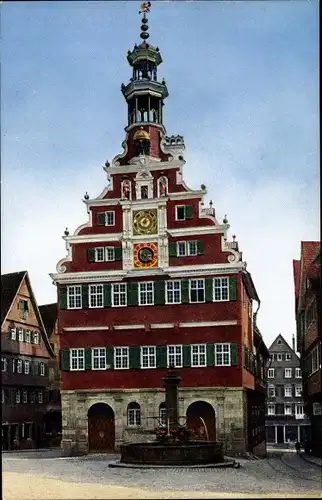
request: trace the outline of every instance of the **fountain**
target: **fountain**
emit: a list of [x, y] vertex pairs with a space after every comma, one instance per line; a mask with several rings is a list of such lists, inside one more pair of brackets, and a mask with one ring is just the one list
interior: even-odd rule
[[162, 466], [167, 467], [176, 466], [209, 466], [218, 467], [226, 466], [235, 467], [240, 465], [233, 460], [225, 460], [223, 454], [223, 446], [221, 442], [209, 441], [209, 434], [204, 420], [200, 417], [203, 423], [208, 441], [194, 439], [191, 432], [186, 427], [179, 424], [178, 411], [178, 386], [181, 379], [172, 368], [168, 373], [163, 379], [165, 391], [165, 397], [166, 419], [160, 427], [155, 430], [156, 438], [153, 442], [132, 443], [120, 445], [121, 457], [120, 462], [108, 464], [111, 467], [137, 467]]

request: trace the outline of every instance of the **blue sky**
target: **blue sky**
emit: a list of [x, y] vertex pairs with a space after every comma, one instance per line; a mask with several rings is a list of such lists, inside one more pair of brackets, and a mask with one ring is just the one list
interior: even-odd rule
[[[181, 134], [185, 137], [186, 151], [185, 180], [193, 190], [205, 182], [219, 219], [227, 213], [231, 228], [230, 235], [235, 233], [262, 302], [259, 317], [259, 325], [268, 346], [280, 332], [290, 341], [295, 329], [292, 259], [300, 256], [300, 241], [320, 239], [319, 225], [318, 5], [315, 1], [267, 1], [238, 2], [192, 1], [153, 1], [149, 18], [150, 42], [159, 47], [164, 61], [159, 70], [159, 77], [166, 79], [170, 94], [165, 107], [165, 125], [169, 134]], [[88, 218], [81, 199], [86, 191], [95, 198], [106, 186], [106, 176], [101, 166], [121, 151], [127, 114], [120, 86], [128, 81], [131, 71], [126, 60], [127, 50], [140, 41], [139, 2], [70, 2], [15, 2], [1, 4], [2, 51], [2, 243], [2, 273], [28, 269], [39, 304], [55, 301], [56, 292], [48, 273], [55, 272], [56, 264], [65, 254], [65, 245], [61, 237], [66, 226], [72, 232]]]

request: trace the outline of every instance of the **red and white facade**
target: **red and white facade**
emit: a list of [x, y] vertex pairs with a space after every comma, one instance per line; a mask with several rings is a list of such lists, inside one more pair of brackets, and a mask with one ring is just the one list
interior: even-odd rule
[[162, 61], [159, 50], [149, 45], [145, 35], [143, 43], [128, 52], [128, 60], [133, 69], [133, 76], [127, 86], [122, 85], [122, 91], [127, 103], [129, 120], [122, 152], [104, 166], [108, 179], [108, 185], [97, 198], [84, 197], [89, 219], [72, 234], [65, 236], [67, 256], [58, 262], [56, 274], [51, 274], [58, 291], [58, 314], [61, 354], [61, 385], [63, 429], [62, 447], [65, 454], [77, 454], [100, 449], [117, 449], [122, 442], [152, 439], [155, 426], [163, 423], [164, 392], [162, 379], [170, 366], [174, 366], [182, 379], [179, 389], [179, 415], [202, 436], [224, 441], [226, 451], [241, 452], [265, 449], [264, 367], [267, 355], [266, 348], [254, 323], [253, 301], [259, 301], [254, 285], [236, 241], [227, 241], [228, 220], [219, 221], [212, 206], [204, 209], [205, 185], [195, 191], [186, 185], [183, 178], [184, 158], [184, 141], [182, 136], [167, 136], [162, 120], [162, 107], [168, 94], [165, 82], [157, 82], [157, 67]]

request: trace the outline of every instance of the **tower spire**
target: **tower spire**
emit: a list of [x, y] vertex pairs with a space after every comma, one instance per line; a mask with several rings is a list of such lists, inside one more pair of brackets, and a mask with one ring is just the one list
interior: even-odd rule
[[143, 13], [141, 29], [140, 37], [144, 40], [148, 39], [149, 37], [148, 28], [149, 30], [148, 23], [147, 25], [148, 21], [146, 14], [151, 11], [150, 10], [151, 6], [151, 2], [150, 1], [146, 2], [141, 3], [141, 11], [140, 9], [139, 14]]

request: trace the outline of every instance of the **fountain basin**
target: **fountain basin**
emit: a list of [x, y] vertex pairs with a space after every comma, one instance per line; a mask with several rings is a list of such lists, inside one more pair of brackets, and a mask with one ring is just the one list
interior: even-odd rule
[[224, 462], [224, 458], [222, 448], [222, 443], [205, 441], [190, 441], [185, 444], [178, 443], [168, 444], [161, 444], [157, 442], [141, 443], [133, 443], [121, 445], [121, 455], [120, 464], [163, 465], [175, 466], [178, 465], [201, 465], [221, 463]]

